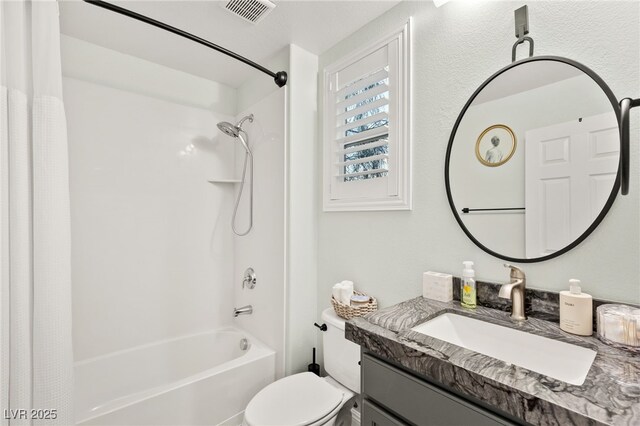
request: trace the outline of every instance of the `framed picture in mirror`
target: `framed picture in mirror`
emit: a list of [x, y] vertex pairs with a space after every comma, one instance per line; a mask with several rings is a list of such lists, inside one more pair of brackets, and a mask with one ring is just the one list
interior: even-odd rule
[[477, 159], [484, 165], [490, 167], [497, 167], [502, 165], [509, 161], [514, 154], [516, 149], [517, 141], [516, 137], [512, 129], [505, 125], [501, 124], [496, 124], [485, 129], [478, 138], [476, 143], [475, 150]]

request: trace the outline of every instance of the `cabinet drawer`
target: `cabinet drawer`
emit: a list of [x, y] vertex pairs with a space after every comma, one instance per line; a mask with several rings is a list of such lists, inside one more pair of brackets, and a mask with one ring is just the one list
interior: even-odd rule
[[365, 399], [363, 402], [363, 407], [362, 426], [405, 426], [407, 425], [369, 401]]
[[362, 354], [362, 370], [363, 394], [377, 403], [413, 423], [422, 426], [436, 425], [441, 426], [458, 426], [463, 425], [484, 426], [511, 425], [511, 423], [478, 406], [470, 403], [450, 393], [436, 387], [405, 372], [367, 354]]

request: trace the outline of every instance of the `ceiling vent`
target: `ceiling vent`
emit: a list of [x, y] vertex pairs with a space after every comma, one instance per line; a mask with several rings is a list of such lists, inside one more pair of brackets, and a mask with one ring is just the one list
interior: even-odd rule
[[275, 6], [275, 4], [268, 0], [229, 0], [224, 7], [227, 10], [246, 21], [256, 23], [263, 19]]

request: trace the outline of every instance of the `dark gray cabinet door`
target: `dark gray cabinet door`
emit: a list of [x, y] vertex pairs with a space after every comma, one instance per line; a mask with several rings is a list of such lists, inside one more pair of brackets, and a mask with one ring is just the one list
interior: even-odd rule
[[406, 426], [406, 424], [384, 410], [367, 400], [363, 400], [362, 411], [362, 426]]
[[460, 426], [464, 425], [485, 426], [510, 425], [514, 424], [480, 407], [466, 401], [451, 393], [445, 391], [367, 354], [362, 355], [362, 376], [363, 392], [365, 399], [370, 399], [379, 405], [416, 425], [425, 426]]

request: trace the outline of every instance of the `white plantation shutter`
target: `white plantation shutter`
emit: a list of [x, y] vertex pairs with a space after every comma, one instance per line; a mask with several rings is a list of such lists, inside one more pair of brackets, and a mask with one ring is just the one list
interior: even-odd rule
[[324, 119], [325, 159], [324, 164], [325, 210], [359, 210], [410, 209], [408, 119], [408, 23], [402, 30], [373, 45], [360, 53], [325, 69], [325, 98]]

